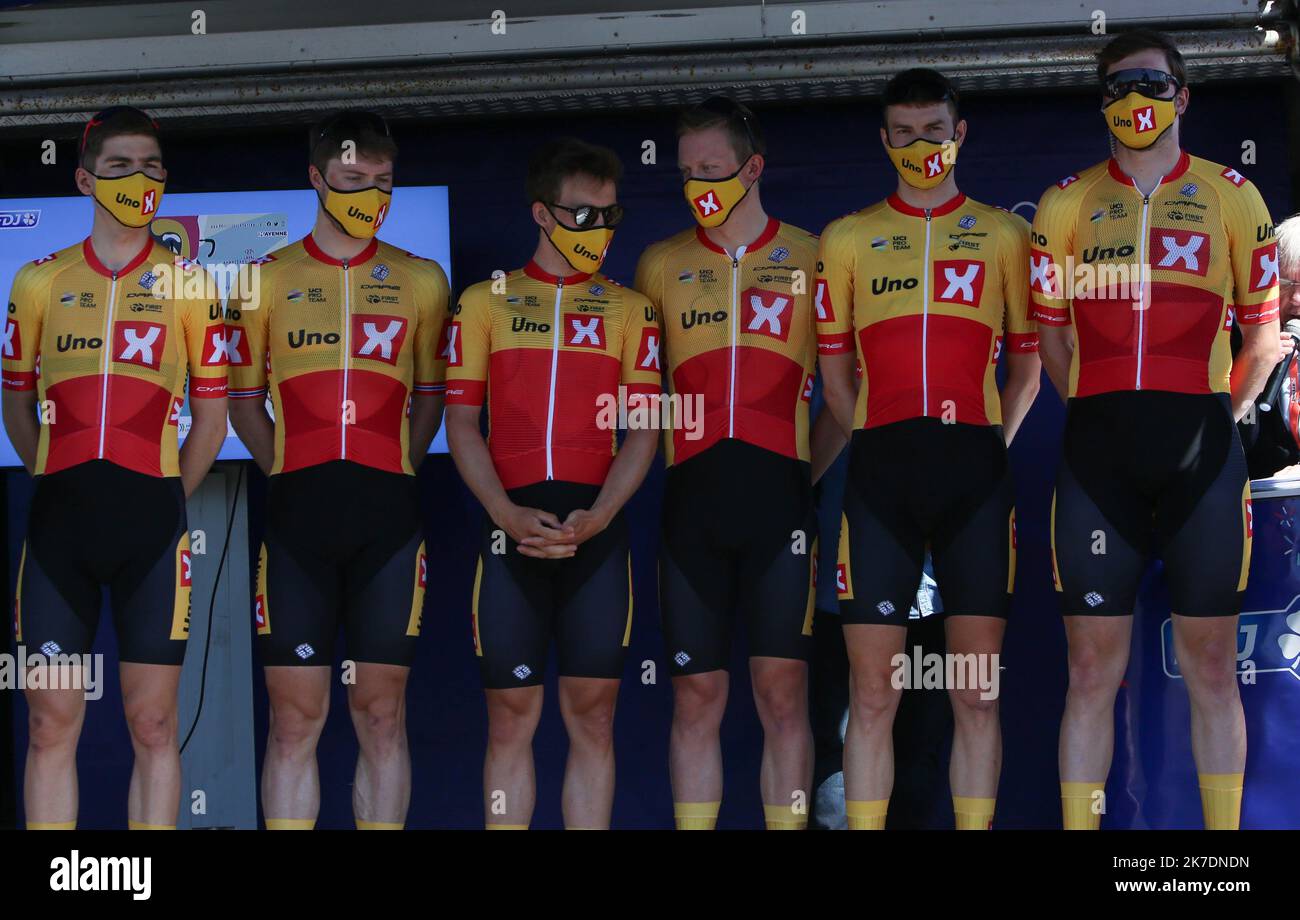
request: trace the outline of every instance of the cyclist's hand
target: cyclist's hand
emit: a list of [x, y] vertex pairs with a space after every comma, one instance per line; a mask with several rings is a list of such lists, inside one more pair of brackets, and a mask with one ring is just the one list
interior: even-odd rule
[[576, 543], [572, 530], [564, 526], [554, 514], [540, 509], [511, 505], [496, 521], [518, 545], [517, 549], [521, 554], [537, 558], [565, 558], [573, 555], [576, 550]]
[[577, 509], [570, 513], [564, 522], [564, 526], [570, 529], [574, 535], [573, 542], [578, 545], [604, 531], [610, 523], [609, 517], [599, 512], [586, 509]]

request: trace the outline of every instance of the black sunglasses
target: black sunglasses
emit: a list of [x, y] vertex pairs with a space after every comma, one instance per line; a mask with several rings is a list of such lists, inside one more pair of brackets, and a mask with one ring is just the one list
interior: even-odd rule
[[1103, 91], [1108, 97], [1118, 99], [1134, 91], [1148, 98], [1162, 98], [1172, 85], [1176, 91], [1181, 86], [1180, 81], [1170, 73], [1150, 68], [1130, 68], [1108, 73], [1102, 81]]
[[719, 115], [731, 121], [739, 119], [744, 129], [751, 155], [757, 152], [758, 148], [750, 122], [752, 117], [745, 108], [735, 101], [726, 96], [713, 96], [700, 103], [700, 108], [711, 113]]
[[333, 115], [320, 125], [314, 132], [311, 142], [312, 151], [328, 137], [345, 138], [354, 138], [360, 133], [364, 131], [391, 138], [391, 132], [385, 120], [379, 115], [373, 112], [362, 110], [348, 110]]
[[92, 130], [96, 129], [117, 115], [125, 113], [133, 113], [149, 121], [156, 132], [160, 129], [157, 120], [139, 108], [128, 105], [116, 105], [104, 109], [94, 115], [87, 123], [83, 131], [79, 147], [79, 155], [84, 154], [87, 143]]
[[621, 204], [615, 204], [604, 207], [585, 205], [574, 207], [563, 206], [556, 203], [547, 203], [548, 208], [557, 209], [568, 212], [573, 215], [573, 226], [579, 229], [590, 229], [597, 226], [597, 217], [603, 217], [603, 226], [610, 227], [616, 227], [623, 219], [626, 210]]

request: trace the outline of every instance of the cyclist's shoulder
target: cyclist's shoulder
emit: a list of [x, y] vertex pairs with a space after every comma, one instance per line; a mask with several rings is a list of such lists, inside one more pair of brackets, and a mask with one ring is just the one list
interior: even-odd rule
[[882, 200], [845, 214], [830, 221], [822, 231], [820, 238], [821, 245], [825, 246], [832, 243], [849, 241], [856, 235], [863, 232], [871, 225], [872, 221], [887, 216], [887, 200]]
[[639, 266], [648, 266], [664, 263], [675, 254], [685, 251], [689, 251], [695, 246], [700, 245], [695, 226], [690, 226], [668, 237], [656, 241], [648, 245], [643, 251], [639, 259]]
[[1110, 160], [1104, 160], [1085, 169], [1062, 177], [1048, 186], [1041, 197], [1039, 208], [1040, 213], [1046, 209], [1060, 209], [1064, 210], [1081, 207], [1089, 192], [1110, 175]]
[[819, 239], [817, 235], [801, 227], [781, 220], [775, 239], [778, 245], [792, 250], [796, 254], [810, 254], [815, 256], [819, 243]]
[[413, 276], [430, 283], [446, 285], [447, 281], [446, 273], [441, 264], [435, 259], [417, 254], [398, 246], [379, 240], [374, 259], [388, 268], [399, 268]]
[[1181, 189], [1187, 197], [1192, 197], [1203, 188], [1221, 199], [1230, 201], [1258, 196], [1258, 189], [1245, 174], [1235, 167], [1222, 164], [1188, 154], [1187, 168], [1180, 178], [1183, 182]]
[[45, 284], [67, 269], [87, 264], [84, 252], [84, 241], [80, 241], [63, 248], [23, 263], [14, 276], [14, 288], [17, 289], [21, 286], [30, 290]]

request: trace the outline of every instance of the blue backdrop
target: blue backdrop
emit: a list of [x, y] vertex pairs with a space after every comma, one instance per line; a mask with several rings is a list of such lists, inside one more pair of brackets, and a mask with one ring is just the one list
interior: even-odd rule
[[[525, 262], [536, 241], [522, 188], [527, 155], [543, 138], [568, 132], [615, 148], [628, 168], [620, 196], [629, 211], [606, 263], [609, 275], [628, 282], [641, 249], [689, 223], [675, 168], [675, 143], [670, 115], [608, 111], [581, 118], [398, 126], [400, 182], [449, 186], [453, 272], [459, 288]], [[445, 455], [430, 457], [419, 474], [431, 565], [424, 629], [410, 687], [409, 714], [414, 786], [408, 825], [414, 827], [481, 827], [481, 760], [485, 742], [485, 712], [470, 632], [469, 604], [481, 513]], [[1047, 526], [1051, 487], [1059, 455], [1063, 410], [1047, 382], [1010, 452], [1018, 490], [1018, 584], [1003, 660], [1002, 697], [1005, 750], [998, 827], [1060, 827], [1055, 747], [1066, 682], [1064, 633], [1051, 587]], [[815, 232], [839, 215], [880, 199], [894, 188], [895, 174], [879, 146], [877, 107], [858, 103], [758, 109], [770, 143], [762, 194], [771, 214]], [[1037, 199], [1047, 185], [1108, 155], [1106, 134], [1094, 95], [1041, 95], [971, 99], [963, 108], [971, 126], [957, 173], [963, 191], [974, 198], [1011, 208]], [[667, 827], [673, 822], [666, 753], [672, 694], [666, 680], [642, 684], [640, 662], [662, 660], [654, 575], [662, 468], [658, 463], [628, 509], [633, 545], [635, 611], [629, 660], [615, 724], [619, 770], [614, 826]], [[1256, 141], [1259, 163], [1240, 167], [1260, 187], [1277, 221], [1291, 211], [1282, 94], [1271, 86], [1255, 93], [1236, 87], [1195, 88], [1183, 138], [1189, 150], [1210, 159], [1239, 166], [1243, 140]], [[291, 187], [305, 180], [305, 131], [167, 137], [171, 190], [186, 191]], [[727, 787], [719, 822], [721, 827], [761, 827], [762, 814], [757, 782], [761, 738], [750, 695], [743, 645], [736, 647], [732, 694], [723, 731]], [[88, 720], [81, 749], [83, 826], [123, 826], [130, 750], [119, 708], [99, 706]], [[323, 828], [351, 826], [350, 786], [356, 750], [342, 688], [336, 685], [331, 714], [320, 747]], [[1184, 691], [1144, 654], [1138, 667], [1154, 705], [1150, 713], [1123, 701], [1118, 715], [1126, 737], [1170, 737], [1163, 757], [1186, 760], [1186, 718], [1171, 701]], [[553, 697], [553, 677], [537, 743], [538, 799], [534, 827], [557, 827], [565, 740]], [[10, 143], [1, 149], [0, 195], [68, 193], [72, 177], [37, 165], [37, 157]], [[1111, 823], [1193, 823], [1200, 810], [1193, 784], [1161, 794], [1176, 801], [1141, 814], [1114, 806]], [[1270, 790], [1247, 782], [1246, 822], [1269, 827], [1300, 822], [1269, 807]], [[10, 558], [31, 487], [21, 473], [10, 475]], [[252, 546], [259, 540], [263, 481], [250, 467]], [[1267, 673], [1253, 692], [1296, 692], [1291, 676]], [[1126, 747], [1118, 752], [1111, 786], [1136, 782]], [[258, 739], [265, 738], [266, 702], [259, 674], [255, 708]], [[936, 826], [951, 825], [943, 789], [936, 789]], [[643, 141], [656, 141], [657, 163], [642, 164]], [[1161, 774], [1158, 759], [1142, 768], [1143, 782]], [[20, 705], [16, 741], [21, 759], [24, 711]], [[1257, 545], [1256, 573], [1273, 557]], [[1158, 629], [1164, 615], [1152, 610], [1145, 626]], [[1271, 743], [1262, 729], [1251, 743]]]

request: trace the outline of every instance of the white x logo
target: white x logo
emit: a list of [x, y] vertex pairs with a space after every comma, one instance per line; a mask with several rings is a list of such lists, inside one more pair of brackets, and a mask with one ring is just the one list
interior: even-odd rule
[[2, 353], [4, 357], [14, 357], [13, 338], [17, 329], [17, 325], [14, 321], [10, 320], [5, 323], [2, 335]]
[[1279, 280], [1278, 253], [1263, 252], [1260, 256], [1259, 264], [1261, 276], [1256, 286], [1256, 290], [1268, 288]]
[[1196, 254], [1204, 241], [1203, 237], [1196, 236], [1190, 237], [1185, 244], [1179, 244], [1176, 238], [1169, 236], [1162, 236], [1162, 242], [1166, 249], [1166, 253], [1159, 263], [1159, 267], [1166, 268], [1172, 267], [1177, 262], [1181, 260], [1188, 271], [1199, 271], [1199, 261]]
[[598, 317], [591, 317], [584, 322], [576, 318], [570, 319], [574, 334], [569, 344], [576, 345], [586, 342], [596, 347], [601, 344], [597, 335]]
[[927, 174], [927, 178], [941, 174], [943, 170], [941, 153], [936, 153], [926, 160]]
[[455, 324], [451, 324], [448, 328], [447, 340], [441, 356], [447, 359], [450, 364], [454, 365], [458, 364], [457, 348], [459, 327]]
[[1154, 128], [1153, 118], [1154, 114], [1152, 109], [1149, 107], [1135, 111], [1136, 121], [1136, 131], [1141, 132], [1150, 130]]
[[393, 340], [402, 328], [402, 321], [394, 319], [390, 321], [387, 327], [381, 331], [373, 321], [363, 321], [362, 328], [367, 340], [358, 351], [358, 356], [368, 356], [378, 350], [381, 358], [385, 360], [392, 360]]
[[785, 308], [790, 302], [788, 298], [777, 296], [771, 306], [766, 306], [760, 296], [751, 294], [750, 303], [754, 313], [747, 327], [747, 331], [758, 331], [762, 325], [766, 325], [769, 333], [775, 336], [781, 336], [781, 325], [780, 320]]
[[814, 298], [814, 304], [818, 321], [826, 321], [829, 317], [824, 303], [824, 299], [827, 293], [827, 285], [824, 279], [818, 279], [816, 284]]
[[707, 194], [696, 199], [695, 202], [702, 216], [708, 216], [713, 213], [720, 210], [720, 205], [717, 200], [714, 192], [710, 190]]
[[213, 331], [211, 338], [212, 352], [206, 363], [211, 364], [217, 364], [230, 361], [234, 356], [232, 344], [239, 340], [240, 330], [230, 330], [228, 333], [219, 329]]
[[658, 336], [652, 334], [646, 336], [645, 342], [646, 354], [640, 365], [641, 368], [657, 370], [661, 369], [659, 354], [660, 347]]
[[153, 346], [162, 330], [157, 326], [151, 326], [143, 336], [128, 328], [123, 329], [126, 345], [118, 359], [124, 361], [135, 360], [148, 365], [153, 365]]
[[1031, 287], [1036, 285], [1045, 294], [1053, 294], [1050, 270], [1051, 265], [1050, 256], [1044, 255], [1040, 257], [1031, 257], [1030, 261], [1031, 277]]
[[978, 275], [979, 267], [978, 263], [970, 263], [962, 273], [958, 274], [956, 270], [950, 267], [944, 269], [945, 280], [947, 281], [947, 287], [942, 295], [942, 299], [949, 300], [955, 299], [960, 291], [960, 299], [968, 303], [973, 303], [975, 299], [973, 284]]

